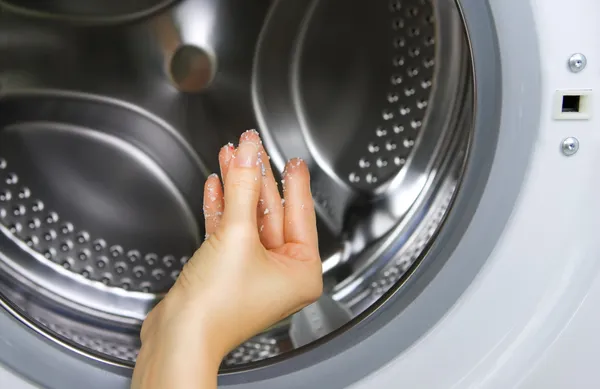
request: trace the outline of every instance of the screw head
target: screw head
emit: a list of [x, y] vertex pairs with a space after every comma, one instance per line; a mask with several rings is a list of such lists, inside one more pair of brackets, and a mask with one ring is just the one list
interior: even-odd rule
[[570, 70], [575, 73], [582, 71], [586, 66], [587, 65], [587, 61], [586, 57], [582, 54], [581, 53], [577, 53], [572, 55], [569, 59], [568, 64]]
[[564, 155], [567, 156], [571, 156], [578, 152], [579, 146], [579, 142], [576, 138], [572, 137], [571, 137], [564, 139], [561, 145], [561, 149]]

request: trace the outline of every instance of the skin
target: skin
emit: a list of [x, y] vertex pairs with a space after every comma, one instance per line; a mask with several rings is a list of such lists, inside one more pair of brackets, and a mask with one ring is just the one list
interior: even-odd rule
[[283, 178], [284, 202], [280, 196], [269, 162], [268, 156], [257, 133], [251, 130], [241, 135], [239, 146], [226, 145], [221, 149], [219, 157], [223, 186], [217, 175], [212, 175], [207, 179], [204, 190], [204, 208], [207, 238], [186, 265], [177, 281], [166, 296], [150, 313], [143, 324], [141, 334], [142, 345], [133, 374], [132, 389], [178, 388], [183, 389], [208, 389], [217, 387], [218, 368], [224, 356], [241, 343], [318, 299], [322, 292], [321, 261], [319, 255], [315, 213], [310, 188], [308, 168], [302, 160], [295, 159], [288, 162]]

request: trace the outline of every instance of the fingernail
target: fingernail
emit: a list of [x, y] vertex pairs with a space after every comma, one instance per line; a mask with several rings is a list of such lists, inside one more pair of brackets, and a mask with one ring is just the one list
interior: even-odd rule
[[303, 162], [304, 161], [300, 158], [294, 158], [287, 161], [286, 168], [288, 167], [293, 169], [299, 167]]
[[253, 141], [249, 139], [243, 139], [238, 148], [236, 153], [235, 164], [240, 167], [256, 167], [258, 159], [258, 154], [259, 146]]
[[255, 140], [259, 143], [257, 144], [262, 144], [259, 133], [256, 130], [253, 129], [245, 131], [240, 138], [240, 142], [243, 142], [248, 140], [251, 141], [255, 141]]

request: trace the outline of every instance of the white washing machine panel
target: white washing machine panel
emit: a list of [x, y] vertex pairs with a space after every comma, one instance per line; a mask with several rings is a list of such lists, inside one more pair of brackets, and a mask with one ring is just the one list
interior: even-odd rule
[[[542, 83], [540, 129], [521, 129], [537, 132], [537, 140], [525, 183], [510, 221], [493, 254], [475, 281], [443, 320], [417, 344], [381, 370], [353, 386], [354, 389], [381, 388], [596, 388], [600, 379], [600, 337], [596, 334], [600, 324], [600, 203], [597, 198], [600, 188], [600, 134], [596, 117], [599, 107], [595, 96], [600, 87], [600, 31], [598, 19], [600, 3], [592, 0], [532, 0], [539, 41]], [[591, 90], [590, 120], [556, 120], [555, 94], [556, 90]], [[511, 53], [502, 49], [519, 44], [511, 26], [518, 19], [504, 1], [492, 1], [492, 7], [497, 25], [502, 57]], [[581, 72], [571, 72], [567, 60], [575, 53], [583, 53], [587, 59], [587, 66]], [[574, 136], [579, 142], [579, 149], [573, 156], [565, 156], [561, 151], [562, 140]], [[518, 85], [504, 91], [504, 100], [520, 99]], [[503, 68], [505, 78], [519, 78], [520, 68]], [[525, 62], [529, 59], [525, 51], [519, 60]]]

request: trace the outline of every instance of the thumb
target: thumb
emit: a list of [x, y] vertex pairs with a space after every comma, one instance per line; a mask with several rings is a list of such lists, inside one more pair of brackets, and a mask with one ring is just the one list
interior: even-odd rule
[[251, 223], [252, 226], [256, 227], [257, 221], [257, 214], [256, 210], [258, 204], [262, 179], [258, 156], [259, 150], [260, 140], [256, 132], [248, 131], [241, 136], [239, 145], [235, 153], [232, 157], [231, 163], [227, 175], [225, 185], [225, 210], [223, 216], [223, 220], [225, 224], [234, 223], [246, 224]]

